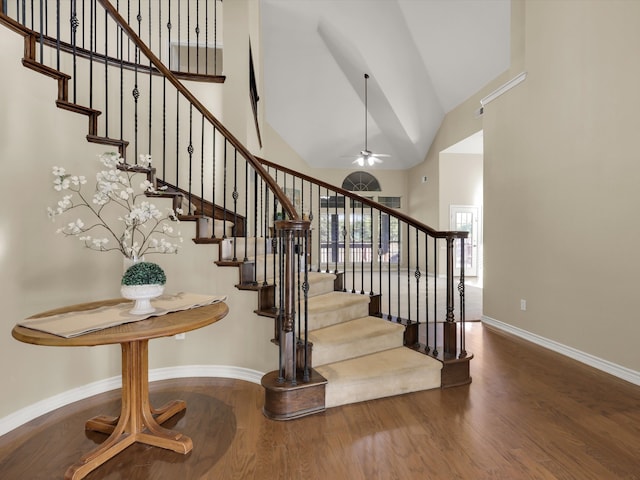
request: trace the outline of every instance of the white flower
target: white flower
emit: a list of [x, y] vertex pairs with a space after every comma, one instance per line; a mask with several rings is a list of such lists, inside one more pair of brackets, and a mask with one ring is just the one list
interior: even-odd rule
[[140, 185], [140, 189], [144, 191], [152, 191], [154, 190], [153, 185], [150, 181], [145, 179]]
[[[160, 253], [177, 253], [177, 246], [167, 240], [174, 238], [183, 241], [180, 232], [174, 234], [174, 229], [164, 222], [177, 221], [176, 213], [170, 209], [164, 214], [153, 204], [143, 199], [145, 194], [155, 193], [153, 183], [145, 179], [140, 183], [140, 191], [136, 192], [132, 185], [135, 176], [140, 174], [124, 167], [125, 163], [118, 153], [106, 153], [98, 157], [104, 168], [96, 174], [95, 192], [90, 197], [83, 195], [81, 189], [87, 182], [84, 176], [67, 174], [63, 167], [53, 167], [52, 172], [54, 176], [53, 186], [56, 191], [68, 191], [57, 203], [54, 208], [47, 208], [47, 214], [54, 222], [56, 217], [71, 209], [90, 213], [94, 218], [94, 223], [87, 225], [79, 218], [56, 231], [69, 236], [76, 236], [88, 248], [98, 251], [118, 250], [127, 258], [139, 258], [149, 251]], [[148, 167], [152, 161], [150, 155], [141, 155], [138, 163], [144, 167]], [[85, 233], [89, 231], [108, 234], [103, 238], [95, 238]], [[116, 224], [112, 225], [106, 220], [110, 218], [117, 218]], [[115, 240], [116, 245], [109, 247], [109, 239]]]
[[147, 167], [149, 167], [151, 163], [152, 159], [151, 155], [147, 155], [141, 154], [139, 156], [139, 162], [142, 166]]
[[65, 176], [60, 176], [55, 179], [54, 180], [54, 189], [58, 191], [69, 189], [70, 183], [69, 179]]
[[84, 223], [81, 219], [78, 219], [74, 222], [72, 222], [68, 224], [67, 229], [68, 229], [70, 233], [74, 235], [82, 232], [83, 231]]

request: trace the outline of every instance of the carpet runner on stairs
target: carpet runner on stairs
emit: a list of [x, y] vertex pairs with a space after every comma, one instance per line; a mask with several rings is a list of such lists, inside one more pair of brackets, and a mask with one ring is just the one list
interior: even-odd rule
[[[308, 271], [307, 278], [309, 284], [308, 305], [308, 329], [309, 341], [313, 343], [312, 356], [314, 369], [328, 380], [325, 399], [326, 408], [422, 390], [439, 388], [441, 384], [441, 363], [425, 355], [403, 346], [404, 326], [369, 314], [369, 296], [365, 294], [334, 291], [335, 274]], [[264, 239], [252, 240], [237, 239], [235, 250], [236, 259], [244, 258], [245, 242], [248, 250], [247, 257], [256, 262], [258, 283], [265, 278], [265, 263], [267, 281], [272, 282], [273, 256], [260, 246], [265, 244]], [[232, 240], [227, 238], [220, 247], [221, 260], [231, 260], [233, 255]], [[258, 245], [258, 256], [254, 256], [254, 245]]]

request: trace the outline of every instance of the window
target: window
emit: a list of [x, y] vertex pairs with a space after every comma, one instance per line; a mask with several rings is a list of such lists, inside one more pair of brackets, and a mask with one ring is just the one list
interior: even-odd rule
[[378, 203], [379, 203], [390, 208], [401, 208], [401, 197], [383, 196], [378, 196]]
[[343, 180], [342, 188], [349, 191], [381, 191], [380, 185], [378, 181], [374, 176], [367, 172], [359, 171], [350, 174]]

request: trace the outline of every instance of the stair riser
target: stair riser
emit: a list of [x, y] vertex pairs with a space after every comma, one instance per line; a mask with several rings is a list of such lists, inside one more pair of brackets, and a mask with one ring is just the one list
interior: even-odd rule
[[[233, 223], [229, 222], [224, 222], [220, 220], [215, 220], [212, 224], [211, 217], [199, 217], [197, 221], [197, 232], [196, 234], [197, 238], [210, 238], [214, 237], [220, 239], [233, 236]], [[184, 211], [187, 211], [183, 203], [180, 208]]]
[[355, 303], [357, 304], [350, 305], [327, 312], [309, 312], [308, 321], [309, 331], [344, 322], [352, 319], [366, 317], [369, 312], [368, 303]]
[[387, 334], [373, 337], [366, 337], [358, 338], [348, 343], [333, 345], [325, 345], [315, 341], [311, 338], [312, 343], [314, 344], [313, 355], [314, 366], [319, 366], [352, 358], [366, 355], [389, 349], [403, 346], [403, 333], [394, 331]]
[[[418, 391], [440, 388], [440, 377], [441, 373], [439, 369], [414, 368], [401, 371], [397, 371], [390, 375], [381, 376], [365, 381], [334, 381], [329, 376], [326, 388], [325, 404], [326, 408], [391, 396]], [[323, 367], [318, 367], [318, 372], [324, 376]]]
[[[267, 241], [266, 246], [263, 238], [258, 238], [256, 243], [256, 238], [247, 238], [246, 243], [244, 238], [235, 238], [235, 255], [237, 259], [243, 260], [245, 257], [253, 259], [257, 255], [264, 255], [265, 253], [271, 253], [271, 245], [269, 241]], [[221, 252], [221, 260], [232, 260], [234, 257], [234, 238], [228, 238], [223, 240], [220, 246]]]

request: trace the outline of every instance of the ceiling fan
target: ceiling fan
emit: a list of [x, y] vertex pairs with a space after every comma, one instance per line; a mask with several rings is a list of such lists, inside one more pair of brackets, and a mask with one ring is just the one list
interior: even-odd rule
[[368, 149], [368, 110], [368, 82], [369, 76], [366, 72], [364, 75], [365, 85], [365, 138], [364, 149], [360, 151], [360, 152], [356, 159], [353, 163], [362, 167], [366, 165], [372, 166], [376, 163], [382, 163], [381, 157], [390, 157], [386, 154], [380, 154], [374, 153]]

